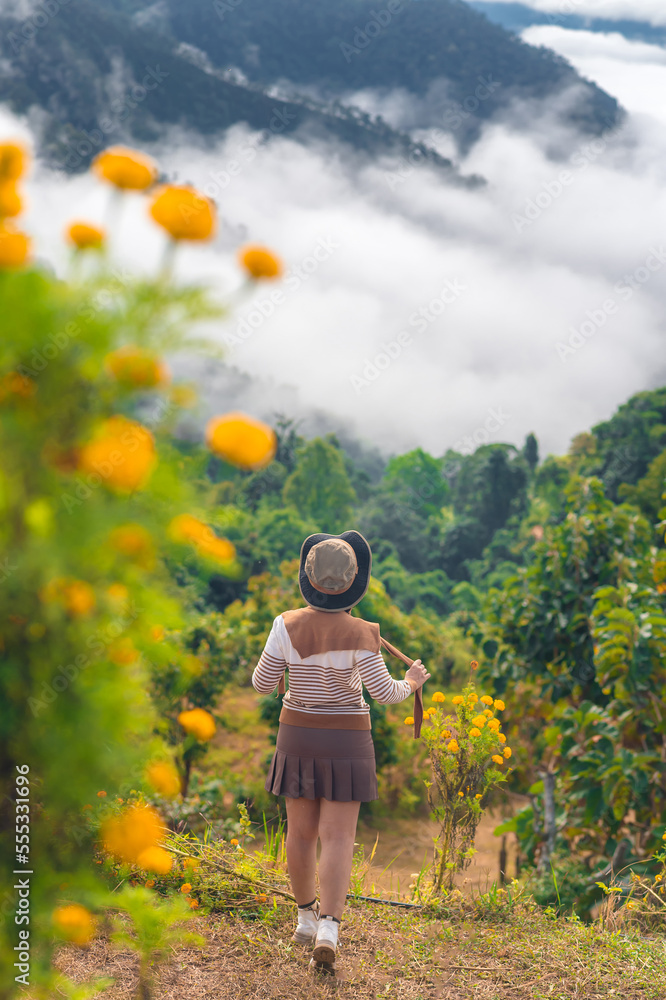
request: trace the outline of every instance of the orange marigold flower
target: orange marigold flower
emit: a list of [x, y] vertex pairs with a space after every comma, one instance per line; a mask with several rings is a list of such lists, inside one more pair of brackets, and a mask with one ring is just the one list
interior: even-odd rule
[[165, 628], [161, 625], [153, 625], [150, 630], [150, 634], [152, 639], [158, 642], [163, 640], [165, 633]]
[[482, 796], [482, 794], [477, 794], [476, 793], [475, 798], [477, 801], [481, 800]]
[[498, 733], [498, 738], [501, 743], [505, 743], [506, 741], [506, 736], [502, 733]]
[[233, 837], [230, 841], [231, 844], [234, 845], [238, 845], [239, 843], [238, 839], [234, 838]]
[[100, 179], [105, 180], [121, 190], [144, 190], [152, 184], [157, 176], [157, 165], [153, 159], [133, 149], [119, 145], [111, 147], [103, 151], [95, 157], [92, 163], [92, 169]]
[[432, 697], [432, 701], [436, 703], [441, 703], [445, 701], [445, 695], [439, 691], [435, 691]]
[[662, 582], [662, 583], [657, 584], [657, 592], [661, 594], [666, 593], [666, 582]]
[[165, 832], [165, 827], [157, 811], [149, 806], [134, 805], [128, 808], [121, 815], [109, 817], [102, 826], [101, 839], [106, 850], [121, 860], [132, 862], [137, 862], [141, 854], [149, 848], [157, 847]]
[[190, 893], [192, 888], [191, 884], [187, 883], [184, 883], [180, 888], [181, 893], [186, 894]]
[[109, 542], [113, 548], [142, 568], [150, 568], [154, 565], [155, 557], [155, 549], [151, 535], [146, 528], [139, 524], [130, 523], [119, 526], [109, 534]]
[[496, 754], [491, 757], [492, 761], [498, 765], [502, 765], [504, 762], [504, 758]]
[[470, 737], [474, 738], [478, 737], [482, 734], [481, 733], [479, 729], [475, 727], [473, 727], [470, 731], [469, 733]]
[[116, 640], [109, 645], [107, 654], [111, 662], [121, 665], [127, 665], [134, 662], [140, 655], [130, 637], [123, 637]]
[[451, 735], [450, 731], [446, 729], [444, 729], [441, 734], [441, 738], [444, 739], [448, 739]]
[[150, 388], [168, 383], [170, 379], [170, 374], [166, 365], [157, 357], [149, 351], [133, 345], [127, 345], [108, 354], [105, 358], [105, 367], [116, 379], [119, 383], [127, 387], [138, 388]]
[[156, 761], [148, 766], [147, 771], [147, 777], [149, 782], [158, 793], [168, 798], [172, 798], [179, 794], [181, 790], [181, 780], [175, 768], [171, 763], [164, 761]]
[[503, 711], [505, 708], [505, 702], [500, 699], [496, 699], [493, 704], [495, 709], [499, 711]]
[[265, 466], [273, 460], [277, 449], [277, 438], [274, 430], [265, 423], [238, 411], [233, 411], [220, 416], [213, 417], [206, 426], [205, 437], [208, 447], [217, 455], [233, 465], [246, 470], [256, 470]]
[[147, 848], [139, 853], [136, 860], [139, 867], [147, 871], [152, 871], [158, 874], [167, 874], [171, 871], [173, 864], [173, 859], [169, 852], [163, 848], [158, 846], [153, 846]]
[[84, 907], [78, 904], [69, 904], [55, 909], [52, 916], [53, 922], [58, 931], [65, 939], [78, 946], [85, 946], [93, 938], [95, 930], [95, 922], [91, 913]]
[[470, 660], [470, 665], [471, 669], [476, 670], [478, 667], [478, 661], [474, 660], [472, 660], [471, 662]]
[[481, 729], [485, 726], [487, 721], [485, 715], [477, 715], [472, 721], [472, 725], [477, 728]]
[[473, 692], [469, 694], [468, 699], [468, 703], [473, 706], [477, 703], [479, 699], [477, 694]]
[[123, 416], [117, 415], [104, 421], [97, 429], [92, 439], [80, 449], [78, 465], [82, 471], [96, 473], [107, 487], [119, 492], [131, 492], [144, 486], [153, 470], [157, 460], [153, 436], [149, 430], [140, 424]]
[[200, 867], [201, 862], [198, 859], [189, 857], [191, 858], [186, 858], [183, 862], [183, 868], [190, 870], [195, 870]]
[[16, 180], [23, 174], [27, 167], [29, 160], [29, 153], [26, 147], [22, 143], [14, 142], [4, 142], [0, 144], [0, 181], [9, 181]]
[[267, 898], [266, 894], [259, 894], [256, 899], [260, 902], [266, 902]]
[[282, 263], [278, 257], [265, 247], [252, 245], [244, 247], [239, 250], [239, 259], [242, 266], [253, 280], [279, 278], [283, 272]]
[[483, 695], [480, 699], [482, 703], [488, 706], [492, 706], [493, 704], [493, 698], [487, 695]]
[[196, 899], [191, 898], [188, 902], [189, 902], [189, 904], [190, 908], [194, 909], [198, 908], [200, 904], [199, 903]]
[[0, 217], [13, 217], [19, 215], [22, 209], [22, 201], [15, 182], [13, 181], [0, 181]]
[[97, 797], [103, 798], [107, 796], [107, 792], [105, 790], [101, 790], [97, 792]]
[[188, 734], [194, 735], [199, 741], [204, 742], [210, 740], [215, 733], [216, 729], [215, 721], [210, 713], [200, 708], [196, 708], [191, 710], [182, 712], [178, 716], [178, 721]]
[[204, 241], [209, 239], [215, 234], [216, 224], [216, 209], [212, 200], [188, 185], [164, 185], [157, 190], [150, 208], [151, 217], [175, 240], [187, 240]]
[[21, 267], [28, 262], [31, 250], [31, 241], [27, 234], [0, 226], [0, 269], [9, 269]]
[[105, 592], [112, 603], [119, 604], [128, 600], [129, 596], [129, 589], [124, 584], [116, 582], [108, 586]]
[[493, 712], [489, 709], [485, 709], [483, 713], [488, 720], [492, 720], [493, 716]]
[[76, 222], [69, 225], [66, 231], [67, 238], [78, 250], [95, 249], [101, 249], [105, 243], [106, 235], [104, 229], [84, 222]]
[[507, 746], [507, 747], [504, 748], [503, 753], [504, 758], [508, 759], [512, 756], [512, 752], [511, 748]]
[[490, 731], [499, 732], [500, 724], [500, 720], [492, 718], [488, 720], [487, 727]]
[[198, 519], [188, 514], [181, 514], [172, 519], [169, 526], [169, 532], [172, 538], [178, 541], [188, 541], [195, 545], [201, 555], [211, 557], [223, 563], [227, 563], [233, 560], [236, 554], [235, 546], [227, 539], [217, 537], [211, 528]]
[[32, 397], [36, 391], [37, 386], [31, 377], [22, 375], [14, 371], [8, 373], [0, 378], [0, 401], [2, 401], [9, 395], [13, 395], [21, 397], [25, 399]]
[[406, 716], [404, 720], [404, 724], [407, 725], [413, 725], [414, 723], [414, 718], [411, 716]]
[[454, 739], [448, 743], [446, 748], [449, 752], [453, 753], [457, 753], [459, 750], [459, 746], [456, 740]]
[[455, 705], [459, 705], [463, 703], [464, 699], [461, 695], [457, 695], [452, 698], [452, 704]]
[[50, 603], [56, 601], [60, 602], [68, 614], [72, 617], [87, 617], [95, 607], [96, 602], [94, 589], [87, 582], [69, 578], [54, 578], [39, 591], [40, 599], [45, 603]]
[[145, 887], [150, 888], [154, 887], [156, 883], [154, 879], [148, 879], [145, 883]]

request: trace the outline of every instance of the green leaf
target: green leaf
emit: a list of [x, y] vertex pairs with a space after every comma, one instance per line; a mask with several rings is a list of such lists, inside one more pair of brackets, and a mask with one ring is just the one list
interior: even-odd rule
[[516, 818], [515, 817], [499, 825], [494, 829], [493, 834], [497, 837], [510, 832], [516, 832], [517, 826]]

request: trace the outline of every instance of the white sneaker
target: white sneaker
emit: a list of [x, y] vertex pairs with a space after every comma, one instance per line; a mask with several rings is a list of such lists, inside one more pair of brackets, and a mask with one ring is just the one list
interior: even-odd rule
[[310, 945], [314, 943], [319, 924], [319, 905], [315, 902], [308, 907], [298, 908], [298, 924], [291, 940], [296, 943]]
[[319, 924], [316, 935], [316, 941], [313, 956], [314, 962], [329, 966], [333, 966], [335, 962], [338, 939], [338, 933], [340, 921], [331, 915], [320, 915]]

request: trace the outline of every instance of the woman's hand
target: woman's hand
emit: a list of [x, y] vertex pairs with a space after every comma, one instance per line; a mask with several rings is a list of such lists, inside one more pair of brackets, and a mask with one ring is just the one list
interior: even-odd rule
[[423, 665], [420, 659], [416, 659], [412, 664], [408, 671], [406, 673], [405, 678], [416, 683], [412, 690], [420, 688], [431, 675]]

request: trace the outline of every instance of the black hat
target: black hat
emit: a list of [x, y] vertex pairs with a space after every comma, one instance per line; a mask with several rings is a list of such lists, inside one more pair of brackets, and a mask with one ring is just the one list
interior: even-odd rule
[[338, 535], [323, 533], [314, 534], [307, 537], [301, 546], [299, 573], [299, 585], [301, 593], [306, 602], [317, 610], [330, 612], [347, 611], [361, 601], [368, 589], [371, 569], [371, 552], [369, 544], [359, 532], [351, 530]]

